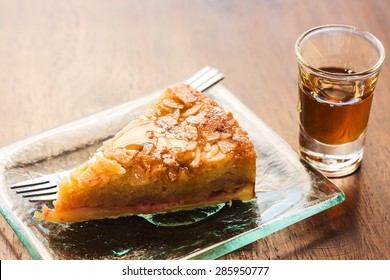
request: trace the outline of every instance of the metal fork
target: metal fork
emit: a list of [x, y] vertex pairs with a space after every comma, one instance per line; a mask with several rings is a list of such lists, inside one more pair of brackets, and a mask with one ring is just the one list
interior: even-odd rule
[[[36, 178], [29, 180], [23, 181], [15, 184], [11, 186], [11, 189], [15, 189], [17, 194], [21, 194], [23, 198], [29, 198], [29, 202], [39, 202], [52, 201], [57, 198], [57, 190], [58, 192], [57, 184], [63, 177], [67, 176], [70, 172], [69, 170], [56, 173], [46, 175]], [[188, 84], [192, 87], [202, 92], [220, 81], [224, 78], [223, 73], [216, 69], [210, 66], [206, 66], [200, 70], [188, 79], [183, 82], [186, 84]]]

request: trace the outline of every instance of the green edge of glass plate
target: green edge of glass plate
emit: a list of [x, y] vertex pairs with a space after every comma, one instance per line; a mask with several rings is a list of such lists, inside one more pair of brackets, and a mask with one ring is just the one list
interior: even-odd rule
[[16, 235], [22, 243], [33, 260], [41, 260], [42, 258], [38, 252], [23, 233], [23, 231], [18, 222], [13, 219], [11, 214], [9, 210], [5, 207], [4, 202], [0, 200], [0, 211], [5, 220], [6, 220], [11, 227], [13, 231], [14, 231]]

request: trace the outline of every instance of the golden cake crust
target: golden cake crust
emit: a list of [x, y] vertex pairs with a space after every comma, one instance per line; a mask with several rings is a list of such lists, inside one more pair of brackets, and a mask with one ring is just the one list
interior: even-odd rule
[[254, 198], [256, 154], [247, 133], [243, 131], [231, 113], [227, 113], [213, 101], [188, 85], [175, 85], [168, 89], [146, 109], [145, 115], [131, 122], [111, 139], [105, 142], [92, 159], [75, 170], [59, 184], [58, 198], [54, 209], [44, 208], [36, 217], [52, 221], [69, 222], [156, 212], [197, 207], [237, 199], [246, 201]]

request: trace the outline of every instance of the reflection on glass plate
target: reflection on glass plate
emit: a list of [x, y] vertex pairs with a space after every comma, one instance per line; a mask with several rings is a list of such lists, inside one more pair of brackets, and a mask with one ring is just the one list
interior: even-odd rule
[[328, 180], [299, 159], [298, 155], [274, 132], [224, 87], [217, 85], [206, 93], [225, 109], [232, 112], [243, 128], [247, 130], [259, 156], [257, 161], [256, 200], [246, 203], [239, 202], [191, 212], [172, 212], [167, 215], [139, 216], [74, 223], [65, 225], [39, 221], [33, 217], [33, 213], [43, 205], [32, 204], [17, 195], [8, 188], [16, 182], [75, 167], [89, 158], [100, 144], [140, 114], [143, 110], [160, 92], [153, 93], [144, 97], [1, 148], [0, 153], [0, 211], [16, 233], [34, 259], [211, 259], [216, 258], [344, 201], [344, 194]]
[[149, 214], [137, 215], [143, 218], [149, 222], [156, 226], [165, 227], [169, 227], [188, 226], [194, 224], [203, 220], [219, 212], [226, 204], [221, 203], [216, 205], [209, 206], [188, 210], [180, 210], [174, 211], [164, 212], [153, 214]]

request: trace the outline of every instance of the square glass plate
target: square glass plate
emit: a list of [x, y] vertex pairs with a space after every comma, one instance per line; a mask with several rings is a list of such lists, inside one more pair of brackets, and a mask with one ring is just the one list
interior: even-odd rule
[[321, 174], [300, 160], [295, 151], [230, 92], [220, 84], [208, 90], [206, 94], [217, 102], [226, 110], [232, 112], [241, 125], [249, 134], [258, 154], [256, 191], [257, 199], [248, 203], [234, 202], [231, 206], [227, 205], [217, 213], [197, 223], [179, 228], [155, 226], [139, 216], [65, 224], [43, 222], [34, 218], [33, 213], [42, 205], [30, 203], [16, 194], [10, 187], [14, 183], [47, 174], [76, 167], [89, 158], [104, 140], [112, 136], [130, 121], [140, 115], [143, 109], [163, 91], [156, 92], [126, 103], [4, 147], [0, 148], [0, 208], [2, 214], [18, 236], [34, 259], [214, 259], [340, 203], [344, 200], [344, 193]]

